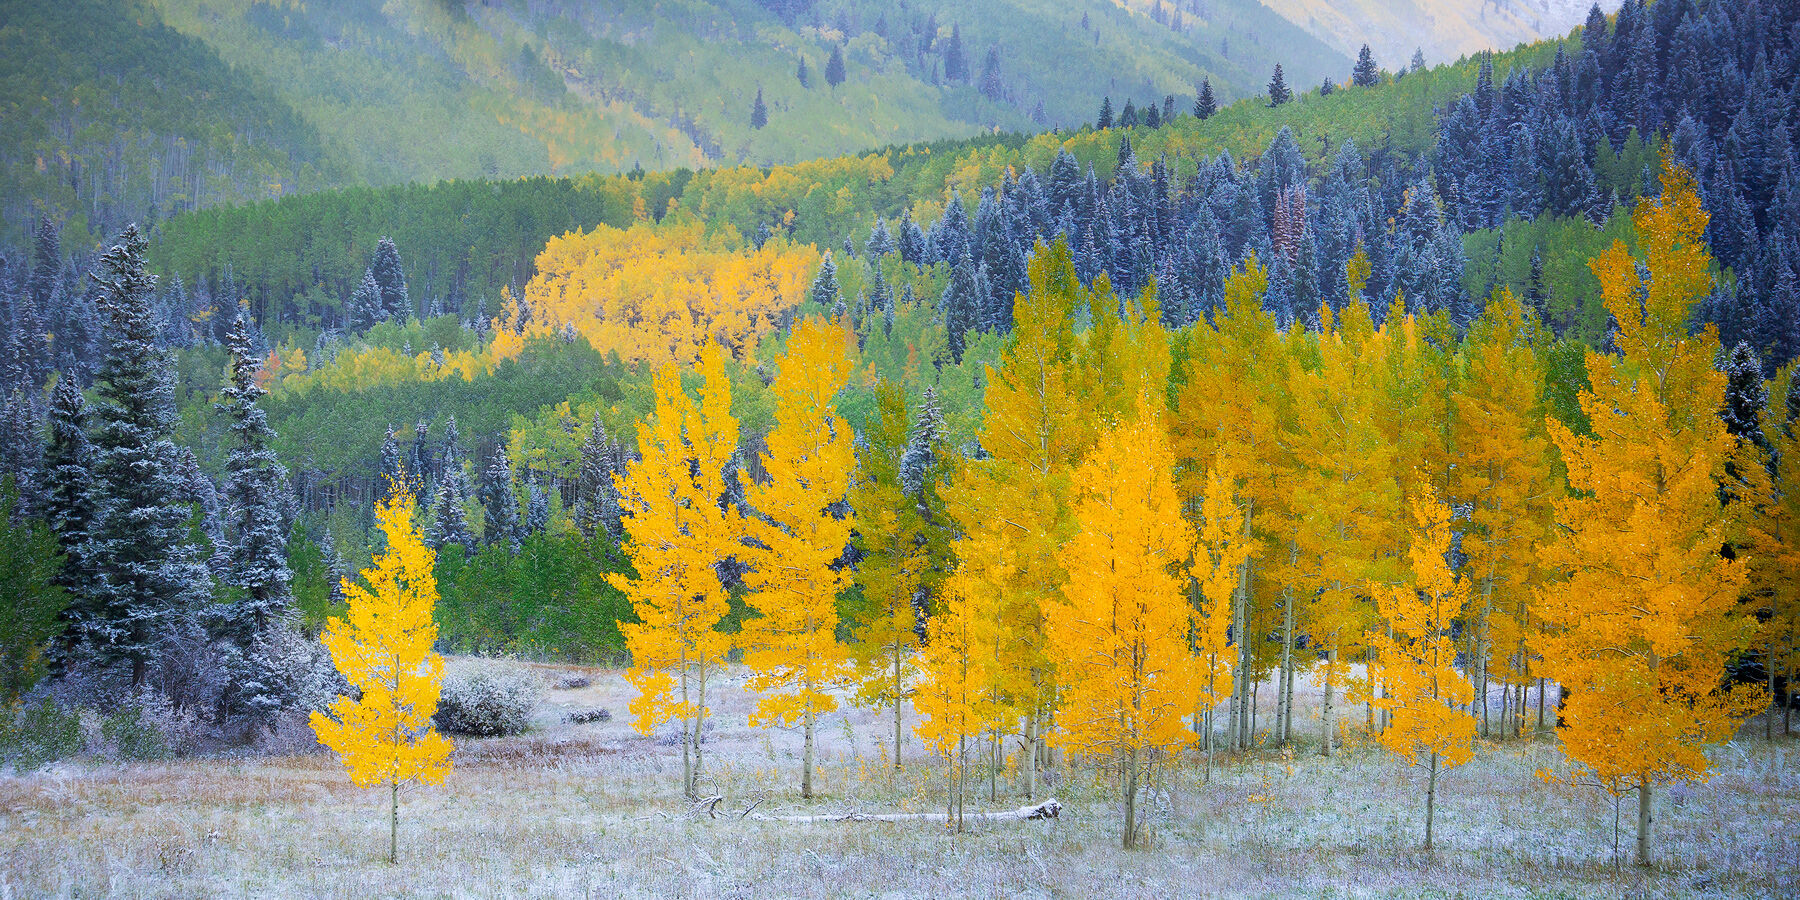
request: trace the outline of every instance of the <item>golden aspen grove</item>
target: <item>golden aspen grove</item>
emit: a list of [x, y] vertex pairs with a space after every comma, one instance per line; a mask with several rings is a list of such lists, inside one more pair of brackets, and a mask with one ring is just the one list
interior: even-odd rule
[[1800, 898], [1800, 126], [1800, 3], [1793, 0], [1446, 0], [1409, 4], [1299, 0], [680, 0], [645, 4], [12, 0], [0, 13], [0, 330], [0, 897], [1627, 898]]

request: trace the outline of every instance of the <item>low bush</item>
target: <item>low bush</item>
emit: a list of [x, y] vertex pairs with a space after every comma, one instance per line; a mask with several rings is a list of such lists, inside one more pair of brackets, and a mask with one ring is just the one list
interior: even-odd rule
[[445, 678], [437, 712], [433, 717], [438, 727], [448, 733], [475, 736], [491, 736], [517, 734], [526, 730], [542, 692], [542, 684], [533, 674], [489, 668], [466, 676], [449, 676]]
[[607, 722], [611, 720], [612, 716], [609, 710], [602, 708], [579, 710], [568, 714], [567, 721], [573, 724], [584, 724], [598, 722]]
[[18, 772], [31, 771], [81, 752], [85, 744], [80, 713], [78, 709], [65, 708], [50, 698], [44, 697], [34, 702], [23, 704], [0, 713], [0, 759], [10, 759]]

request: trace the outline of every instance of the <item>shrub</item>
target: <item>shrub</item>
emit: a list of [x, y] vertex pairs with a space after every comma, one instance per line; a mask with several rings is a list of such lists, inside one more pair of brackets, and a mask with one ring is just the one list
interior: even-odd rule
[[609, 710], [602, 708], [592, 708], [594, 709], [578, 710], [567, 715], [567, 722], [574, 724], [581, 724], [610, 721], [612, 717]]
[[591, 680], [588, 676], [581, 674], [568, 674], [560, 678], [553, 687], [560, 690], [571, 690], [585, 688], [591, 686]]
[[80, 712], [74, 709], [66, 709], [46, 696], [33, 703], [20, 705], [0, 715], [0, 758], [10, 757], [19, 772], [30, 771], [79, 753], [84, 746]]
[[476, 736], [492, 736], [522, 733], [527, 728], [542, 691], [541, 682], [533, 675], [514, 671], [484, 670], [467, 676], [450, 676], [445, 679], [439, 704], [434, 720], [438, 727], [449, 733]]

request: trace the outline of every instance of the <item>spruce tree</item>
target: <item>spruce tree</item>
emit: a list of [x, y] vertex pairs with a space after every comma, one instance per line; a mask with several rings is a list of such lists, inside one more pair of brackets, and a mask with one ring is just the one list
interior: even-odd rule
[[618, 454], [596, 412], [588, 435], [581, 448], [577, 477], [575, 519], [576, 525], [585, 538], [591, 540], [599, 533], [615, 539], [618, 535], [620, 523], [619, 497], [614, 479]]
[[1273, 74], [1267, 88], [1270, 108], [1277, 107], [1286, 103], [1292, 99], [1292, 92], [1286, 83], [1282, 67], [1278, 62], [1274, 68]]
[[950, 281], [944, 291], [941, 301], [941, 311], [947, 335], [947, 343], [954, 361], [961, 364], [966, 344], [966, 334], [975, 324], [976, 307], [979, 302], [979, 289], [976, 283], [976, 266], [971, 257], [965, 252], [953, 267]]
[[411, 308], [399, 253], [393, 241], [384, 236], [379, 243], [370, 271], [378, 289], [383, 318], [403, 322], [410, 318]]
[[15, 512], [25, 516], [36, 516], [41, 502], [42, 426], [36, 391], [28, 384], [14, 387], [0, 408], [0, 475], [12, 476], [18, 494]]
[[433, 506], [434, 521], [430, 533], [430, 543], [434, 550], [440, 550], [449, 545], [459, 545], [466, 555], [476, 544], [467, 522], [465, 506], [466, 492], [464, 474], [458, 464], [445, 469]]
[[1105, 130], [1113, 127], [1114, 121], [1112, 104], [1109, 96], [1104, 96], [1096, 121], [1096, 129]]
[[836, 265], [829, 250], [824, 255], [821, 265], [809, 289], [808, 296], [812, 302], [828, 310], [834, 309], [840, 301], [840, 295]]
[[896, 251], [896, 245], [883, 219], [877, 217], [877, 221], [865, 246], [865, 254], [873, 260]]
[[156, 345], [151, 303], [156, 279], [145, 270], [145, 242], [134, 224], [104, 256], [94, 278], [101, 288], [100, 306], [107, 319], [110, 348], [98, 374], [92, 487], [96, 518], [90, 537], [97, 615], [76, 624], [75, 644], [101, 664], [129, 661], [133, 687], [144, 685], [153, 648], [165, 631], [209, 599], [212, 583], [189, 534], [190, 507], [180, 499], [187, 490], [180, 473], [178, 451], [172, 439], [176, 422], [173, 373], [169, 353]]
[[64, 626], [52, 651], [51, 664], [53, 671], [61, 671], [72, 661], [71, 655], [81, 637], [102, 626], [104, 613], [90, 561], [90, 538], [94, 523], [93, 499], [90, 493], [94, 450], [87, 436], [88, 412], [83, 394], [73, 379], [65, 375], [60, 376], [52, 395], [49, 414], [49, 444], [44, 458], [42, 482], [45, 516], [57, 540], [64, 561], [55, 581], [69, 593], [70, 602], [61, 615]]
[[944, 73], [946, 80], [955, 83], [965, 83], [969, 81], [970, 75], [959, 24], [953, 26], [951, 35], [946, 41], [943, 54], [944, 66]]
[[834, 88], [843, 83], [846, 77], [846, 68], [841, 45], [834, 45], [832, 51], [825, 68], [825, 77], [828, 85]]
[[796, 72], [796, 78], [803, 88], [810, 88], [810, 74], [805, 57], [802, 55], [799, 59], [798, 66]]
[[1765, 451], [1769, 449], [1769, 442], [1763, 430], [1761, 417], [1768, 404], [1768, 395], [1764, 384], [1762, 364], [1755, 351], [1745, 342], [1740, 341], [1733, 349], [1723, 367], [1726, 377], [1724, 404], [1719, 413], [1728, 433]]
[[408, 489], [407, 471], [396, 438], [394, 429], [390, 426], [380, 447], [380, 466], [383, 483], [381, 488], [383, 492], [396, 488], [404, 490]]
[[235, 442], [226, 463], [225, 508], [228, 565], [225, 580], [236, 590], [214, 633], [228, 644], [227, 673], [231, 682], [221, 703], [226, 713], [244, 713], [263, 724], [290, 702], [291, 693], [269, 655], [277, 629], [292, 616], [292, 601], [286, 514], [287, 474], [271, 447], [275, 434], [258, 402], [265, 392], [256, 379], [262, 364], [252, 339], [248, 306], [241, 306], [226, 340], [230, 363], [219, 409], [229, 418]]
[[1197, 93], [1193, 110], [1195, 117], [1203, 121], [1209, 119], [1218, 112], [1218, 107], [1209, 76], [1202, 81]]
[[759, 130], [766, 126], [768, 119], [767, 108], [764, 101], [762, 89], [758, 87], [750, 114], [749, 121], [752, 128]]
[[348, 307], [345, 314], [348, 327], [354, 331], [364, 331], [385, 320], [386, 313], [382, 306], [381, 293], [380, 288], [374, 277], [372, 269], [368, 269], [347, 303]]
[[1379, 70], [1374, 60], [1370, 46], [1365, 43], [1361, 48], [1352, 75], [1352, 83], [1359, 87], [1372, 87], [1380, 84], [1380, 75]]
[[1001, 70], [1000, 50], [997, 43], [989, 46], [984, 56], [978, 83], [979, 89], [983, 96], [995, 101], [1002, 101], [1005, 97], [1005, 85]]
[[550, 517], [550, 508], [548, 494], [535, 478], [529, 483], [529, 499], [524, 526], [525, 533], [529, 535], [541, 534], [548, 528]]
[[478, 480], [478, 495], [484, 511], [483, 534], [484, 542], [489, 545], [505, 543], [513, 553], [519, 551], [519, 508], [513, 488], [513, 471], [504, 443], [498, 443], [488, 465], [483, 469]]
[[1120, 128], [1136, 128], [1140, 123], [1138, 113], [1133, 101], [1128, 97], [1120, 114], [1118, 123]]

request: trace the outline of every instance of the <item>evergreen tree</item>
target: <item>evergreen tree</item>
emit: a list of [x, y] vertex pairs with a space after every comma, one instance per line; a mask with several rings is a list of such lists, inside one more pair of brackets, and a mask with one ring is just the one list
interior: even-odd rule
[[940, 304], [943, 321], [946, 329], [948, 346], [954, 361], [960, 365], [966, 345], [966, 334], [975, 324], [976, 307], [979, 302], [978, 289], [975, 278], [975, 264], [971, 257], [965, 252], [953, 267], [950, 280], [944, 291]]
[[1278, 63], [1274, 68], [1273, 74], [1267, 89], [1270, 108], [1277, 107], [1286, 103], [1292, 99], [1292, 92], [1285, 82], [1282, 66]]
[[587, 437], [581, 448], [576, 487], [577, 491], [575, 522], [582, 535], [592, 541], [597, 534], [615, 538], [620, 534], [620, 499], [614, 477], [618, 455], [596, 413]]
[[35, 392], [28, 384], [14, 387], [4, 404], [0, 406], [0, 474], [11, 476], [14, 480], [18, 503], [14, 512], [27, 516], [35, 516], [40, 505], [41, 495], [40, 471], [42, 464], [41, 420]]
[[33, 303], [40, 311], [50, 309], [56, 288], [62, 272], [62, 263], [59, 232], [56, 225], [46, 216], [41, 221], [34, 235], [32, 265], [27, 286], [27, 292]]
[[542, 534], [548, 527], [550, 520], [550, 506], [547, 491], [533, 478], [529, 485], [529, 498], [524, 528], [527, 535]]
[[378, 289], [384, 319], [392, 319], [403, 322], [410, 318], [411, 308], [399, 253], [393, 241], [384, 236], [380, 241], [370, 268], [371, 274]]
[[750, 114], [749, 121], [752, 128], [759, 130], [767, 125], [768, 117], [767, 108], [764, 101], [762, 89], [758, 87]]
[[1000, 50], [998, 44], [991, 44], [985, 53], [978, 82], [979, 89], [983, 96], [996, 102], [1005, 100], [1005, 86], [1001, 70]]
[[1366, 43], [1361, 47], [1352, 75], [1352, 83], [1359, 87], [1372, 87], [1380, 84], [1380, 75], [1379, 70], [1374, 60], [1370, 46]]
[[884, 219], [878, 218], [869, 238], [865, 245], [865, 254], [873, 260], [896, 251], [896, 245], [893, 238], [888, 230]]
[[946, 80], [955, 83], [965, 83], [969, 81], [970, 75], [959, 24], [953, 26], [951, 34], [945, 43], [943, 54], [944, 73]]
[[93, 483], [97, 519], [91, 533], [91, 560], [96, 577], [97, 615], [73, 623], [74, 643], [100, 663], [131, 662], [133, 687], [144, 685], [155, 641], [179, 618], [195, 610], [210, 597], [211, 581], [188, 532], [191, 511], [181, 498], [186, 489], [180, 474], [178, 450], [172, 440], [175, 424], [174, 382], [169, 353], [156, 345], [151, 303], [156, 281], [144, 268], [145, 242], [134, 224], [101, 259], [100, 271], [93, 276], [102, 289], [100, 306], [107, 316], [110, 348], [98, 375]]
[[219, 409], [229, 417], [235, 442], [227, 460], [225, 489], [227, 556], [225, 581], [235, 589], [231, 604], [220, 614], [215, 634], [228, 643], [227, 672], [231, 682], [221, 704], [224, 712], [243, 712], [262, 723], [289, 703], [290, 693], [267, 654], [276, 628], [290, 617], [292, 610], [286, 507], [286, 472], [271, 445], [276, 436], [258, 402], [265, 392], [257, 380], [262, 361], [253, 344], [248, 306], [241, 306], [225, 343], [231, 359]]
[[1203, 121], [1210, 118], [1218, 112], [1218, 106], [1209, 77], [1203, 79], [1197, 93], [1193, 109], [1194, 116]]
[[1118, 125], [1122, 128], [1136, 128], [1140, 123], [1137, 110], [1132, 100], [1128, 98], [1120, 114]]
[[1112, 104], [1109, 96], [1104, 96], [1096, 121], [1096, 129], [1105, 130], [1113, 127], [1114, 121]]
[[1421, 48], [1416, 48], [1410, 64], [1410, 68], [1412, 72], [1422, 72], [1426, 67], [1426, 61]]
[[[1768, 395], [1764, 384], [1762, 363], [1753, 349], [1746, 343], [1740, 341], [1732, 350], [1723, 368], [1726, 376], [1724, 404], [1719, 413], [1728, 433], [1738, 440], [1767, 451], [1770, 445], [1762, 426], [1761, 416], [1768, 404]], [[1727, 470], [1731, 470], [1731, 464], [1727, 462]]]
[[513, 488], [513, 471], [504, 443], [496, 445], [488, 465], [480, 473], [477, 487], [479, 498], [484, 510], [483, 534], [485, 543], [492, 545], [505, 542], [515, 554], [519, 549], [519, 508]]
[[445, 468], [433, 506], [434, 520], [429, 542], [434, 550], [441, 550], [448, 545], [458, 545], [463, 548], [465, 554], [473, 549], [476, 542], [467, 522], [465, 506], [467, 493], [463, 473], [459, 462]]
[[805, 56], [803, 54], [799, 59], [798, 65], [796, 73], [796, 78], [803, 88], [810, 88], [810, 74]]
[[103, 608], [91, 564], [89, 540], [94, 523], [93, 497], [89, 494], [94, 452], [87, 435], [88, 412], [84, 396], [71, 377], [60, 376], [51, 398], [49, 418], [49, 443], [44, 459], [42, 484], [45, 517], [55, 535], [63, 560], [55, 582], [69, 592], [70, 603], [60, 615], [64, 625], [51, 655], [51, 667], [58, 672], [67, 666], [79, 637], [102, 624]]
[[1319, 91], [1320, 97], [1328, 96], [1336, 90], [1334, 82], [1327, 76], [1322, 82]]
[[809, 289], [808, 298], [814, 303], [828, 310], [834, 309], [840, 301], [841, 297], [837, 274], [837, 267], [829, 250], [824, 255], [821, 265]]
[[843, 57], [841, 45], [834, 45], [832, 51], [825, 68], [825, 77], [828, 85], [834, 88], [842, 83], [846, 77], [845, 61]]
[[355, 331], [364, 331], [387, 318], [382, 305], [380, 288], [374, 277], [372, 269], [366, 271], [347, 304], [346, 318], [348, 327]]
[[392, 427], [390, 425], [380, 448], [380, 462], [381, 476], [386, 485], [408, 490], [408, 474]]

